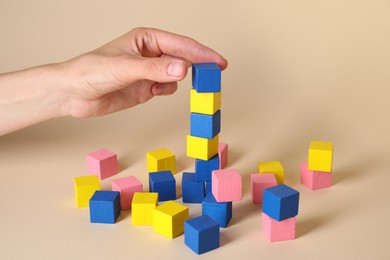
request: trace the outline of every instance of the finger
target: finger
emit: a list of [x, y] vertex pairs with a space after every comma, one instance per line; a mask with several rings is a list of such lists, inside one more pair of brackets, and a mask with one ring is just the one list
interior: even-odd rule
[[178, 86], [177, 82], [170, 82], [168, 83], [156, 83], [153, 85], [151, 90], [153, 95], [157, 96], [166, 95], [170, 95], [176, 92]]

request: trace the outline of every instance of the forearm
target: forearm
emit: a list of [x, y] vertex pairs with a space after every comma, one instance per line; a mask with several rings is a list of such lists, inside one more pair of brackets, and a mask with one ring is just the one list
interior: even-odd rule
[[67, 98], [63, 87], [66, 80], [65, 70], [62, 68], [63, 64], [52, 64], [32, 68], [21, 71], [4, 74], [0, 75], [0, 136], [30, 125], [44, 121], [49, 119], [66, 115]]

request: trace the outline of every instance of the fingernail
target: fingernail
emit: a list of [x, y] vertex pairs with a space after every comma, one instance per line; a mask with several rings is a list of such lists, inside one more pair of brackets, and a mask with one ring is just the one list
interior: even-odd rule
[[168, 75], [172, 77], [181, 77], [183, 68], [183, 64], [180, 62], [169, 63], [167, 70]]

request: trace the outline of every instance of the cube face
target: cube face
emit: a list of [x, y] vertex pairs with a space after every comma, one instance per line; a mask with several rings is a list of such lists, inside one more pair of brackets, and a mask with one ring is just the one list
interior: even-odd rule
[[221, 70], [217, 64], [213, 63], [193, 63], [192, 68], [192, 85], [198, 93], [211, 92], [221, 92]]
[[275, 176], [278, 183], [279, 184], [283, 184], [284, 182], [284, 169], [282, 165], [279, 161], [270, 161], [266, 162], [259, 162], [258, 165], [258, 172], [261, 173], [273, 173]]
[[176, 200], [176, 181], [173, 175], [170, 171], [162, 171], [158, 172], [153, 172], [149, 173], [149, 191], [152, 192], [157, 192], [159, 195], [159, 201]]
[[126, 210], [131, 208], [131, 204], [133, 196], [135, 192], [142, 192], [143, 190], [143, 186], [142, 184], [136, 177], [132, 176], [122, 178], [118, 179], [112, 181], [112, 190], [120, 192], [120, 196], [121, 208], [122, 210]]
[[133, 197], [132, 204], [132, 224], [138, 226], [152, 226], [153, 224], [153, 210], [156, 206], [157, 208], [158, 200], [158, 193], [140, 192], [135, 192]]
[[218, 144], [218, 153], [220, 161], [220, 165], [219, 169], [221, 169], [225, 168], [228, 162], [228, 144], [219, 142], [221, 143]]
[[220, 165], [220, 160], [218, 155], [214, 156], [208, 160], [195, 159], [195, 175], [196, 181], [200, 182], [203, 181], [207, 182], [211, 182], [212, 172], [214, 170], [218, 170]]
[[182, 181], [182, 199], [184, 203], [201, 203], [203, 200], [205, 196], [205, 187], [203, 182], [197, 182], [195, 178], [195, 173], [183, 172]]
[[222, 203], [217, 202], [215, 198], [212, 194], [213, 193], [207, 193], [206, 197], [205, 198], [202, 203], [202, 215], [211, 217], [212, 219], [218, 223], [220, 227], [225, 228], [227, 227], [232, 217], [232, 202], [220, 202]]
[[212, 173], [212, 193], [217, 201], [218, 202], [226, 202], [237, 201], [241, 200], [242, 196], [242, 178], [238, 171], [234, 169], [223, 169], [221, 170], [214, 170]]
[[205, 182], [205, 194], [210, 193], [212, 193], [212, 185], [211, 181], [209, 182]]
[[219, 225], [211, 218], [207, 216], [201, 216], [196, 218], [191, 219], [185, 222], [184, 227], [184, 236], [185, 244], [193, 251], [198, 254], [202, 254], [217, 248], [220, 246], [220, 234]]
[[118, 173], [118, 168], [117, 155], [114, 153], [106, 149], [102, 149], [89, 153], [87, 156], [87, 172], [90, 174], [97, 175], [100, 179], [104, 179], [109, 177], [117, 173]]
[[218, 111], [221, 107], [221, 92], [211, 93], [198, 93], [195, 89], [191, 89], [190, 96], [190, 112], [193, 113], [212, 115]]
[[121, 209], [120, 208], [120, 193], [115, 191], [103, 191], [97, 190], [91, 198], [89, 202], [90, 214], [90, 223], [99, 223], [114, 224], [116, 220], [120, 214]]
[[331, 172], [332, 170], [333, 145], [334, 144], [330, 142], [312, 141], [310, 144], [309, 150], [308, 161], [308, 169], [314, 171]]
[[183, 233], [184, 231], [184, 223], [188, 218], [189, 214], [188, 207], [182, 205], [173, 201], [169, 201], [157, 207], [153, 211], [153, 227], [154, 231], [163, 235], [169, 238], [174, 238]]
[[74, 180], [74, 185], [76, 204], [78, 208], [87, 207], [89, 206], [89, 201], [91, 197], [92, 197], [96, 190], [100, 190], [101, 186], [100, 187], [100, 182], [98, 178], [98, 176], [92, 175], [90, 176], [83, 176], [75, 177]]
[[262, 212], [262, 230], [265, 235], [270, 242], [274, 242], [281, 241], [291, 240], [295, 239], [296, 229], [296, 217], [289, 218], [285, 220], [281, 221], [278, 221], [272, 218], [266, 214]]
[[191, 136], [192, 135], [187, 135], [187, 156], [190, 157], [203, 160], [208, 160], [214, 156], [218, 153], [218, 135], [213, 138], [214, 139], [209, 139]]
[[171, 171], [174, 175], [176, 172], [176, 159], [175, 154], [164, 148], [160, 148], [162, 149], [155, 150], [147, 153], [147, 168], [148, 172], [167, 171]]
[[331, 186], [332, 184], [332, 172], [330, 172], [312, 171], [308, 170], [308, 163], [304, 161], [301, 165], [301, 183], [302, 183], [307, 187], [312, 190], [316, 190], [326, 188]]
[[252, 174], [251, 175], [251, 191], [252, 199], [254, 204], [259, 204], [263, 203], [263, 194], [265, 189], [278, 185], [275, 177], [274, 174], [270, 173], [271, 174], [264, 174], [254, 173]]
[[277, 221], [281, 221], [289, 218], [294, 217], [298, 214], [299, 198], [299, 192], [287, 186], [288, 185], [281, 184], [264, 190], [263, 196], [263, 212]]
[[213, 138], [218, 134], [220, 133], [221, 127], [221, 112], [219, 109], [215, 114], [211, 115], [195, 113], [191, 113], [190, 122], [190, 134], [193, 136], [204, 138], [212, 139]]

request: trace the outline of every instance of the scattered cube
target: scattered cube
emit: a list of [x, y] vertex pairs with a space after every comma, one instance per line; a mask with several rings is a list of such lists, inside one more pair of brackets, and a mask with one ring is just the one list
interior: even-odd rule
[[221, 125], [221, 112], [219, 109], [215, 114], [211, 115], [195, 113], [191, 113], [190, 120], [190, 134], [193, 136], [204, 138], [212, 139], [213, 138], [218, 134], [220, 133]]
[[192, 85], [198, 93], [211, 92], [221, 92], [221, 70], [216, 63], [193, 63], [192, 68]]
[[190, 157], [203, 160], [208, 160], [214, 156], [218, 153], [218, 135], [211, 139], [196, 137], [189, 135], [187, 135], [187, 156]]
[[220, 160], [218, 156], [219, 155], [214, 156], [208, 160], [195, 159], [195, 175], [196, 181], [200, 182], [204, 181], [207, 182], [211, 182], [211, 175], [213, 170], [218, 170], [220, 165]]
[[310, 189], [312, 190], [316, 190], [329, 187], [332, 185], [332, 172], [328, 172], [314, 171], [308, 170], [308, 163], [304, 161], [301, 165], [301, 182]]
[[221, 143], [218, 144], [218, 153], [220, 161], [220, 165], [219, 169], [221, 169], [225, 168], [228, 162], [228, 144], [219, 142]]
[[296, 217], [292, 217], [281, 221], [278, 221], [269, 216], [263, 212], [262, 215], [262, 230], [266, 237], [270, 242], [274, 242], [281, 241], [291, 240], [295, 239], [296, 227]]
[[158, 172], [153, 172], [149, 173], [149, 191], [152, 192], [157, 192], [159, 195], [159, 201], [176, 200], [176, 181], [171, 171], [160, 171]]
[[154, 231], [163, 235], [169, 238], [174, 238], [183, 233], [184, 231], [184, 223], [187, 219], [188, 221], [189, 213], [188, 207], [185, 206], [173, 201], [169, 201], [161, 205], [160, 205], [153, 210], [153, 227]]
[[120, 193], [116, 191], [107, 191], [97, 190], [91, 198], [89, 202], [90, 216], [90, 223], [103, 223], [114, 224], [121, 212], [120, 205]]
[[274, 174], [270, 173], [268, 174], [264, 174], [254, 173], [252, 174], [251, 175], [251, 191], [252, 199], [254, 204], [261, 204], [263, 201], [263, 196], [264, 190], [270, 187], [278, 185]]
[[121, 208], [122, 210], [126, 210], [131, 208], [132, 199], [135, 192], [142, 192], [143, 190], [143, 186], [142, 184], [136, 177], [132, 176], [122, 178], [118, 179], [112, 181], [112, 190], [120, 192], [120, 196]]
[[232, 202], [217, 202], [215, 198], [212, 193], [207, 193], [206, 197], [205, 198], [202, 203], [202, 215], [206, 215], [210, 217], [218, 223], [220, 227], [226, 228], [228, 225], [232, 217]]
[[197, 254], [202, 254], [212, 250], [220, 247], [220, 234], [219, 225], [211, 218], [207, 216], [201, 216], [186, 221], [184, 224], [184, 240], [186, 245]]
[[176, 172], [176, 161], [175, 154], [164, 148], [156, 150], [147, 153], [147, 168], [148, 172], [167, 171], [171, 171], [174, 175]]
[[299, 192], [283, 184], [271, 187], [264, 190], [263, 199], [263, 204], [262, 208], [264, 213], [278, 221], [281, 221], [289, 218], [294, 217], [298, 214], [299, 198]]
[[89, 206], [89, 201], [91, 197], [92, 197], [96, 190], [100, 190], [101, 186], [100, 187], [100, 182], [98, 178], [98, 176], [93, 175], [91, 176], [83, 176], [75, 177], [74, 180], [74, 185], [76, 204], [78, 208], [87, 207]]
[[218, 111], [220, 109], [221, 105], [221, 92], [211, 93], [198, 93], [195, 89], [191, 89], [190, 96], [190, 112], [192, 113], [196, 113], [212, 115]]
[[278, 183], [279, 184], [283, 184], [284, 182], [284, 169], [282, 165], [279, 161], [271, 161], [267, 162], [259, 162], [258, 165], [258, 172], [261, 173], [273, 173], [275, 176]]
[[87, 172], [90, 174], [97, 175], [101, 180], [109, 177], [117, 173], [118, 173], [118, 166], [117, 155], [114, 153], [106, 149], [102, 149], [97, 151], [92, 152], [87, 155]]
[[205, 196], [205, 187], [203, 182], [197, 182], [195, 178], [195, 173], [183, 172], [182, 179], [182, 199], [184, 203], [201, 203], [203, 200]]
[[309, 150], [308, 161], [308, 169], [312, 171], [332, 172], [333, 143], [329, 142], [313, 141], [310, 144]]
[[238, 171], [234, 169], [224, 169], [220, 170], [214, 170], [212, 173], [212, 192], [217, 202], [226, 202], [237, 201], [241, 200], [242, 196], [242, 178]]
[[157, 208], [158, 200], [158, 193], [140, 192], [135, 192], [133, 197], [132, 204], [132, 224], [138, 226], [152, 226], [153, 224], [153, 210], [156, 206]]

